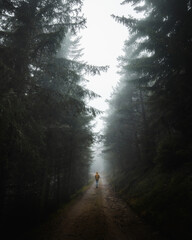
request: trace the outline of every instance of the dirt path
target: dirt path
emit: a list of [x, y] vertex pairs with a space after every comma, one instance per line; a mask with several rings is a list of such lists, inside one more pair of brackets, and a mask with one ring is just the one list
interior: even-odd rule
[[159, 237], [157, 233], [154, 232], [137, 217], [125, 203], [116, 197], [104, 178], [100, 182], [99, 188], [95, 188], [95, 184], [92, 185], [81, 198], [70, 206], [67, 210], [60, 214], [61, 215], [54, 223], [45, 225], [37, 235], [33, 236], [33, 240], [107, 240], [165, 240]]

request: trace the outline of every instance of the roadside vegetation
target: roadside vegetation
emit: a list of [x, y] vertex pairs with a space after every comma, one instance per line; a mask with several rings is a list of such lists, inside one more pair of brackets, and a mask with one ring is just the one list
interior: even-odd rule
[[111, 182], [116, 190], [141, 216], [163, 232], [170, 239], [190, 239], [192, 235], [191, 227], [192, 195], [192, 112], [192, 85], [191, 81], [192, 71], [192, 44], [191, 40], [192, 36], [192, 1], [152, 1], [148, 0], [144, 1], [125, 0], [123, 4], [133, 4], [136, 11], [143, 13], [143, 17], [139, 19], [113, 16], [116, 21], [125, 25], [129, 30], [130, 36], [124, 46], [124, 55], [119, 57], [119, 70], [121, 78], [109, 103], [110, 109], [106, 118], [105, 139], [105, 147], [104, 151], [106, 166], [111, 176]]
[[20, 1], [9, 0], [0, 2], [0, 70], [1, 74], [0, 85], [0, 215], [1, 223], [4, 229], [13, 227], [19, 231], [21, 226], [26, 227], [37, 223], [48, 214], [70, 199], [71, 195], [75, 193], [89, 181], [89, 169], [92, 159], [92, 152], [91, 147], [95, 138], [92, 132], [91, 120], [100, 112], [87, 105], [87, 99], [98, 97], [98, 95], [86, 89], [84, 85], [85, 81], [85, 74], [94, 75], [106, 70], [106, 67], [95, 67], [81, 61], [82, 51], [79, 46], [80, 39], [78, 35], [79, 29], [84, 28], [86, 21], [81, 12], [82, 1], [76, 0], [71, 1], [49, 0]]

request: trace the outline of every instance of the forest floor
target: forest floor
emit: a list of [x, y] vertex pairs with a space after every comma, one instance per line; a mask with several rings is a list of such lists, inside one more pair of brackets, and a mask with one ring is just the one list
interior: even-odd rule
[[[45, 223], [42, 226], [32, 233], [25, 234], [25, 239], [42, 240], [164, 240], [166, 239], [159, 236], [158, 232], [152, 230], [152, 228], [146, 224], [130, 209], [128, 205], [116, 196], [107, 182], [105, 178], [100, 180], [99, 187], [95, 189], [95, 183], [92, 184], [84, 194], [62, 210], [56, 216]], [[30, 234], [30, 236], [26, 235]]]

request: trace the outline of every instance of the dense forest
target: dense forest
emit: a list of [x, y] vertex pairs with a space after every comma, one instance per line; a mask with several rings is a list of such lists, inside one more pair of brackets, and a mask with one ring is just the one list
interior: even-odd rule
[[192, 74], [192, 0], [144, 0], [126, 0], [121, 4], [132, 4], [137, 12], [142, 13], [142, 17], [138, 19], [132, 17], [112, 16], [116, 21], [128, 28], [131, 35], [124, 44], [124, 55], [119, 57], [119, 65], [120, 81], [109, 103], [110, 109], [106, 118], [105, 136], [105, 146], [104, 151], [106, 164], [110, 172], [110, 178], [115, 189], [141, 216], [163, 232], [170, 239], [192, 239], [191, 229], [192, 195], [192, 86], [191, 78]]
[[91, 120], [100, 112], [95, 109], [87, 106], [87, 99], [98, 97], [95, 93], [86, 89], [83, 84], [85, 74], [94, 75], [106, 70], [106, 67], [96, 67], [80, 61], [81, 51], [79, 44], [78, 30], [85, 26], [86, 21], [81, 13], [82, 1], [78, 0], [68, 0], [64, 1], [56, 0], [6, 0], [0, 2], [0, 69], [1, 75], [0, 94], [0, 208], [1, 222], [16, 225], [32, 222], [36, 222], [47, 213], [56, 208], [69, 199], [71, 195], [88, 182], [89, 178], [89, 167], [91, 163], [91, 146], [94, 141], [94, 136], [91, 129]]
[[[82, 11], [83, 0], [0, 0], [0, 220], [1, 226], [20, 231], [19, 226], [25, 227], [40, 223], [51, 213], [70, 200], [71, 196], [88, 183], [91, 165], [93, 157], [92, 146], [97, 137], [92, 130], [92, 120], [101, 112], [87, 104], [89, 100], [100, 96], [86, 88], [87, 75], [95, 75], [107, 70], [108, 66], [93, 66], [81, 60], [82, 52], [79, 33], [87, 24]], [[116, 192], [146, 221], [170, 240], [192, 239], [191, 223], [192, 197], [192, 110], [192, 0], [124, 0], [121, 4], [131, 4], [137, 12], [141, 14], [139, 18], [112, 15], [114, 20], [128, 29], [129, 34], [124, 44], [124, 54], [118, 58], [119, 82], [109, 102], [109, 109], [106, 116], [104, 133], [98, 138], [101, 145], [104, 141], [103, 153], [108, 179]]]

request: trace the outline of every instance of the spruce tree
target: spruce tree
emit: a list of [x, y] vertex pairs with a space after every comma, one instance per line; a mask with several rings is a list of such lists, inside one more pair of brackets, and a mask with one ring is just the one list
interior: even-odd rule
[[1, 1], [0, 10], [1, 17], [0, 42], [1, 52], [0, 56], [1, 86], [0, 104], [1, 108], [0, 117], [1, 130], [0, 139], [0, 151], [1, 155], [0, 166], [1, 171], [0, 180], [0, 193], [2, 218], [5, 224], [11, 217], [14, 221], [18, 211], [22, 221], [31, 212], [31, 220], [57, 207], [81, 186], [87, 182], [91, 153], [90, 147], [93, 141], [93, 135], [91, 131], [90, 122], [93, 117], [98, 111], [86, 105], [86, 99], [98, 96], [82, 86], [84, 73], [97, 74], [106, 69], [106, 67], [96, 67], [77, 60], [82, 51], [77, 50], [78, 40], [74, 42], [68, 39], [68, 33], [75, 35], [80, 27], [84, 27], [85, 20], [81, 14], [82, 1], [60, 1], [36, 0], [34, 1]]

